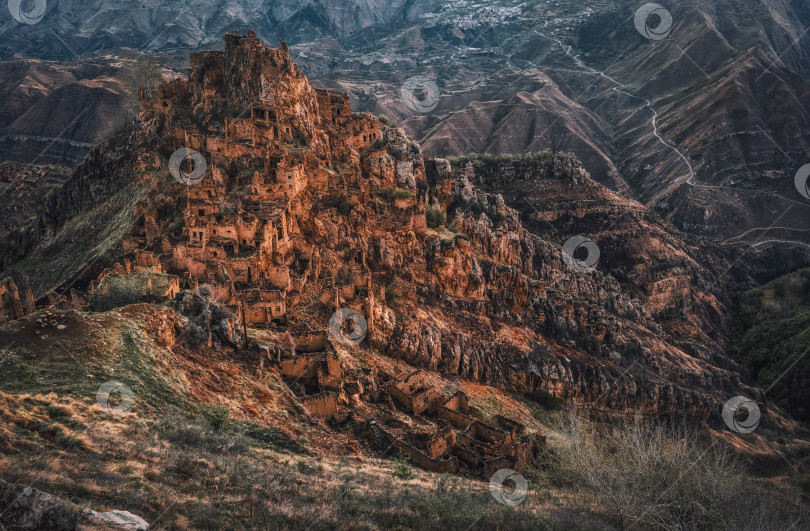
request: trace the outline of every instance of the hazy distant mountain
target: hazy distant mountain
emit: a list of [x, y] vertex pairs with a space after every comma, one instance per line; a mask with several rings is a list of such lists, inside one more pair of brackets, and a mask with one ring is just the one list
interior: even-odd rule
[[372, 25], [387, 25], [417, 21], [420, 13], [437, 9], [442, 4], [437, 0], [298, 0], [275, 2], [260, 0], [143, 0], [134, 2], [123, 0], [101, 0], [89, 1], [66, 0], [58, 2], [49, 1], [41, 22], [29, 25], [17, 23], [4, 9], [1, 32], [4, 37], [0, 49], [0, 57], [19, 55], [52, 59], [69, 59], [123, 46], [145, 51], [203, 47], [221, 43], [221, 34], [231, 29], [249, 27], [263, 38], [272, 41], [283, 39], [293, 43], [310, 41], [325, 36], [344, 38]]

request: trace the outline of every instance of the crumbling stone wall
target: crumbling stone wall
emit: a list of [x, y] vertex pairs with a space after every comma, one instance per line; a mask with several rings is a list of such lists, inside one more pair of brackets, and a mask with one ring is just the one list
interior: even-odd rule
[[448, 422], [457, 428], [465, 429], [475, 420], [469, 415], [470, 411], [467, 395], [459, 391], [446, 400], [446, 401], [437, 407], [437, 417]]
[[449, 427], [444, 429], [441, 429], [432, 437], [428, 441], [426, 445], [426, 451], [427, 455], [434, 459], [445, 455], [455, 446], [457, 441], [455, 431]]
[[[466, 414], [471, 412], [466, 394], [460, 391], [445, 399], [438, 391], [428, 385], [426, 375], [421, 371], [416, 371], [400, 381], [388, 384], [388, 392], [414, 414], [426, 412], [440, 420], [449, 422], [451, 426], [438, 427], [436, 433], [425, 438], [425, 434], [415, 434], [406, 428], [398, 437], [374, 424], [374, 429], [390, 438], [402, 452], [410, 456], [413, 462], [419, 466], [432, 471], [442, 471], [464, 467], [482, 474], [487, 477], [500, 468], [512, 468], [518, 471], [523, 471], [541, 448], [545, 447], [545, 439], [539, 435], [525, 436], [525, 426], [513, 419], [500, 415], [495, 418], [504, 429], [491, 426]], [[429, 404], [423, 409], [421, 398], [427, 395], [429, 391], [436, 391], [431, 396]], [[462, 432], [457, 434], [455, 428], [462, 428]]]
[[317, 416], [329, 418], [337, 414], [338, 410], [337, 394], [332, 392], [328, 392], [315, 395], [302, 397], [301, 402], [302, 406], [310, 413]]
[[33, 296], [30, 291], [30, 289], [26, 291], [24, 300], [21, 300], [18, 288], [16, 284], [12, 278], [8, 278], [0, 282], [0, 323], [20, 319], [34, 310]]
[[426, 381], [423, 371], [416, 371], [402, 381], [391, 384], [388, 390], [391, 395], [402, 403], [415, 414], [419, 414], [433, 407], [436, 401], [441, 395], [438, 390], [429, 385]]
[[431, 457], [415, 447], [401, 440], [397, 440], [394, 445], [401, 453], [407, 455], [414, 464], [426, 470], [438, 473], [456, 473], [458, 470], [458, 464], [457, 459], [453, 456], [441, 459], [435, 459]]

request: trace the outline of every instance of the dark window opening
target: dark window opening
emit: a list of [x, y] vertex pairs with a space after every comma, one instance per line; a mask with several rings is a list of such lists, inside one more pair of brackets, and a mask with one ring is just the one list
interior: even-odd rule
[[204, 209], [198, 209], [198, 214], [199, 216], [203, 216], [204, 214]]

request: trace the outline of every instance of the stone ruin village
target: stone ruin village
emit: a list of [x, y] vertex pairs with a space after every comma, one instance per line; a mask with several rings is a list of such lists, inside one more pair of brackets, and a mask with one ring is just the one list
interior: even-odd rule
[[286, 355], [283, 350], [264, 344], [257, 346], [277, 369], [299, 399], [302, 406], [313, 415], [327, 419], [332, 425], [341, 426], [353, 420], [352, 408], [362, 402], [378, 405], [385, 413], [381, 419], [370, 419], [362, 424], [362, 435], [383, 454], [396, 451], [409, 457], [412, 463], [430, 471], [444, 473], [466, 472], [488, 477], [501, 468], [523, 471], [545, 445], [544, 436], [537, 434], [529, 434], [521, 423], [501, 415], [496, 416], [497, 426], [491, 426], [473, 417], [467, 395], [460, 391], [448, 397], [428, 382], [425, 372], [420, 370], [398, 377], [369, 367], [344, 371], [338, 358], [329, 347], [327, 332], [291, 333], [296, 348], [294, 354]]
[[[164, 162], [177, 149], [190, 148], [202, 154], [208, 166], [201, 182], [152, 195], [134, 205], [135, 226], [122, 240], [126, 260], [102, 272], [89, 286], [88, 298], [127, 283], [149, 302], [170, 301], [183, 290], [208, 286], [214, 298], [233, 312], [237, 329], [266, 329], [288, 339], [281, 343], [249, 341], [245, 346], [258, 354], [257, 371], [277, 371], [307, 412], [340, 430], [350, 426], [367, 441], [372, 452], [407, 455], [414, 464], [431, 471], [446, 473], [465, 472], [487, 478], [501, 467], [521, 471], [546, 443], [541, 433], [529, 433], [521, 423], [499, 414], [491, 426], [478, 418], [463, 391], [444, 395], [421, 370], [392, 374], [375, 367], [343, 366], [329, 330], [313, 328], [303, 313], [291, 318], [296, 309], [320, 303], [332, 311], [347, 307], [365, 316], [368, 324], [366, 342], [374, 342], [386, 297], [386, 284], [368, 264], [369, 252], [389, 267], [399, 267], [421, 251], [370, 247], [371, 231], [388, 230], [383, 224], [395, 222], [401, 233], [425, 230], [425, 166], [420, 153], [400, 130], [383, 126], [374, 115], [351, 112], [349, 95], [313, 87], [291, 61], [286, 44], [277, 49], [263, 45], [254, 33], [225, 35], [225, 51], [192, 53], [188, 78], [168, 81], [149, 94], [142, 91], [139, 119], [160, 137], [156, 145]], [[1, 285], [0, 322], [19, 318], [35, 309], [30, 291], [21, 295], [11, 279]], [[49, 295], [46, 303], [64, 308], [80, 307], [82, 296], [75, 288], [66, 296]], [[361, 205], [377, 205], [372, 218], [383, 226], [373, 227], [352, 213]], [[312, 217], [310, 213], [339, 209], [348, 221], [330, 224], [327, 217]], [[391, 194], [404, 188], [409, 194]]]

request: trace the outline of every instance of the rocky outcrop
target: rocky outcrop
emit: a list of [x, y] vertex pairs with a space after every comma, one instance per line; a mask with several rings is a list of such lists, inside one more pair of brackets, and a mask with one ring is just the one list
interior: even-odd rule
[[105, 512], [87, 511], [82, 513], [77, 523], [76, 531], [112, 531], [116, 530], [139, 531], [146, 531], [150, 529], [149, 524], [141, 518], [131, 513], [124, 511], [111, 511]]
[[110, 511], [98, 512], [88, 509], [83, 509], [71, 503], [41, 491], [26, 486], [16, 485], [0, 480], [0, 523], [4, 528], [21, 530], [60, 529], [74, 529], [78, 531], [114, 531], [118, 530], [135, 531], [146, 531], [151, 528], [145, 520], [127, 511]]

